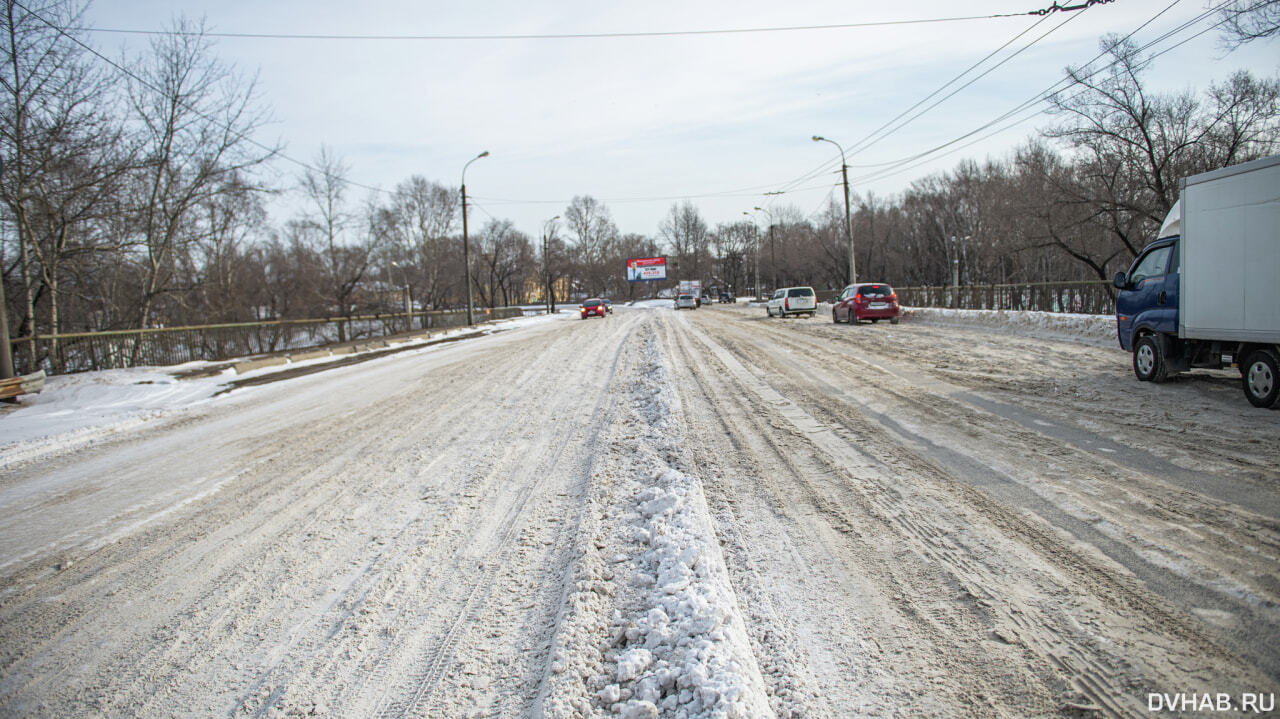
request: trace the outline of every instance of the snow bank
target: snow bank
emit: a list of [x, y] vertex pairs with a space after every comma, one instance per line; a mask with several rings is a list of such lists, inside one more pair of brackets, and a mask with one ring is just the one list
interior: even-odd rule
[[718, 544], [699, 480], [671, 468], [652, 476], [654, 484], [635, 495], [635, 517], [629, 529], [632, 540], [644, 550], [632, 563], [630, 583], [636, 591], [630, 604], [615, 612], [612, 629], [625, 641], [615, 657], [615, 681], [599, 691], [600, 698], [622, 717], [771, 717], [764, 686]]
[[1095, 346], [1118, 347], [1116, 329], [1116, 319], [1114, 315], [1100, 315], [998, 310], [965, 310], [934, 308], [903, 308], [903, 319], [948, 325], [965, 326], [977, 325], [999, 331], [1077, 341]]

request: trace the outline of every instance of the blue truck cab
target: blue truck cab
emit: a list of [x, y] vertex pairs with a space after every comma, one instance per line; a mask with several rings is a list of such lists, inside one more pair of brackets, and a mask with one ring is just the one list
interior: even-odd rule
[[1272, 156], [1182, 179], [1179, 195], [1154, 240], [1138, 254], [1128, 271], [1115, 275], [1117, 336], [1121, 348], [1132, 352], [1133, 371], [1140, 381], [1161, 382], [1174, 374], [1195, 368], [1238, 368], [1245, 396], [1255, 407], [1280, 407], [1280, 156]]
[[1118, 339], [1123, 350], [1133, 351], [1136, 338], [1150, 333], [1176, 334], [1178, 324], [1179, 256], [1177, 250], [1178, 236], [1171, 236], [1153, 242], [1136, 258], [1129, 272], [1118, 275], [1115, 284], [1120, 290], [1116, 302]]

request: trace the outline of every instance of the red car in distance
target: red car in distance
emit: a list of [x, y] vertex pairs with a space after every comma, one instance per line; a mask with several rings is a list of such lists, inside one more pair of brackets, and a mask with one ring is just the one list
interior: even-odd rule
[[833, 323], [846, 322], [852, 324], [869, 319], [874, 323], [882, 319], [887, 319], [893, 324], [899, 324], [900, 310], [896, 293], [889, 285], [881, 283], [852, 284], [845, 288], [835, 302], [832, 309]]
[[586, 319], [591, 316], [605, 317], [607, 312], [607, 308], [603, 300], [595, 298], [584, 300], [580, 308], [581, 319]]

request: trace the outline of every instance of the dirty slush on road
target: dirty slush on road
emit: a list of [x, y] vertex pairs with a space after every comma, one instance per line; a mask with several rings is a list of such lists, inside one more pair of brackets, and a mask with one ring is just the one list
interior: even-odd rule
[[[0, 707], [7, 713], [49, 716], [93, 715], [565, 717], [1148, 716], [1151, 693], [1210, 692], [1239, 696], [1277, 691], [1280, 570], [1276, 413], [1251, 413], [1218, 381], [1161, 388], [1134, 385], [1119, 352], [1067, 341], [924, 323], [851, 327], [814, 320], [770, 320], [743, 306], [688, 312], [624, 309], [604, 320], [552, 322], [419, 355], [410, 353], [228, 395], [226, 402], [154, 428], [156, 439], [115, 440], [48, 463], [7, 469], [0, 488], [38, 487], [49, 476], [98, 477], [86, 487], [8, 506], [0, 520], [81, 507], [86, 492], [149, 492], [168, 482], [181, 502], [137, 527], [107, 515], [60, 548], [7, 566], [0, 610]], [[217, 490], [183, 498], [181, 478], [213, 466], [226, 478]], [[1180, 391], [1196, 419], [1183, 421], [1157, 411], [1163, 391]], [[1144, 432], [1141, 453], [1125, 455], [1123, 438]], [[218, 437], [197, 450], [194, 437]]]

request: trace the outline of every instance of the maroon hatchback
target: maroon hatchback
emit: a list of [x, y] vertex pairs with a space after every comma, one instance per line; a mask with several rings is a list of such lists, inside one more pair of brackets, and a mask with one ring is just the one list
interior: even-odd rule
[[889, 285], [881, 283], [864, 283], [847, 286], [834, 303], [832, 313], [834, 323], [845, 322], [852, 324], [868, 319], [874, 322], [885, 318], [895, 325], [899, 322], [900, 311], [896, 293]]

